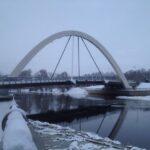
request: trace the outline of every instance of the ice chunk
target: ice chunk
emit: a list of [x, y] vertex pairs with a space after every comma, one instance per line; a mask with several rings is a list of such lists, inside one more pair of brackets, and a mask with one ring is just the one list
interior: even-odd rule
[[60, 89], [56, 88], [52, 89], [52, 94], [55, 95], [59, 95], [63, 94]]
[[74, 98], [83, 98], [87, 96], [88, 94], [88, 93], [85, 89], [77, 87], [76, 88], [72, 88], [66, 92], [65, 91], [65, 95], [68, 95]]

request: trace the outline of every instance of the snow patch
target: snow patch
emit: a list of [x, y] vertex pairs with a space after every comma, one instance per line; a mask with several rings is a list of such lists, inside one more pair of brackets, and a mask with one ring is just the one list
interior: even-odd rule
[[74, 84], [76, 84], [76, 80], [72, 78], [71, 79], [70, 81]]
[[1, 125], [3, 124], [1, 124], [4, 117], [9, 111], [9, 108], [11, 104], [11, 102], [0, 102], [0, 142], [3, 134], [3, 133]]
[[98, 85], [94, 86], [89, 86], [84, 89], [91, 90], [97, 90], [105, 88], [104, 87], [104, 85]]
[[102, 148], [104, 146], [98, 146], [94, 144], [90, 143], [85, 143], [87, 144], [81, 145], [81, 148], [79, 149], [86, 150], [92, 150]]
[[79, 150], [78, 142], [76, 141], [74, 141], [70, 144], [69, 149], [70, 150]]
[[150, 100], [150, 96], [119, 96], [116, 98], [121, 99], [135, 100], [144, 100], [149, 101]]
[[100, 140], [103, 138], [98, 135], [94, 133], [88, 132], [86, 132], [87, 136], [93, 139]]
[[[68, 127], [63, 127], [58, 125], [46, 123], [43, 123], [39, 121], [35, 121], [29, 120], [30, 124], [33, 125], [34, 128], [36, 132], [40, 133], [41, 137], [46, 137], [49, 142], [46, 143], [46, 147], [48, 147], [51, 149], [59, 149], [78, 150], [97, 150], [102, 149], [107, 150], [111, 150], [128, 149], [132, 150], [136, 149], [136, 147], [128, 146], [126, 147], [122, 146], [120, 142], [116, 141], [112, 141], [111, 139], [107, 138], [103, 138], [99, 136], [96, 134], [84, 132], [77, 131], [72, 129]], [[137, 148], [138, 150], [142, 150], [143, 149]], [[63, 145], [65, 145], [65, 147], [60, 147]]]
[[21, 89], [21, 93], [30, 93], [30, 90], [28, 89]]
[[140, 83], [140, 85], [136, 88], [150, 88], [150, 83], [145, 83], [144, 82]]
[[74, 98], [83, 98], [87, 96], [88, 94], [88, 93], [85, 89], [77, 87], [76, 88], [72, 88], [63, 94], [68, 95]]
[[55, 95], [59, 95], [63, 94], [60, 89], [56, 88], [52, 89], [52, 94]]
[[7, 120], [6, 125], [2, 139], [3, 146], [3, 150], [33, 150], [37, 150], [37, 149], [32, 138], [32, 136], [29, 128], [28, 127], [27, 123], [24, 119], [22, 115], [22, 111], [15, 106], [15, 102], [14, 101], [11, 110], [10, 108], [10, 113]]

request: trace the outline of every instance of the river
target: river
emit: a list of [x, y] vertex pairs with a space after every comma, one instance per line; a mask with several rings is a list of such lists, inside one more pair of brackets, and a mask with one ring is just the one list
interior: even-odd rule
[[23, 94], [16, 94], [15, 97], [16, 101], [21, 108], [26, 111], [30, 119], [53, 123], [58, 124], [62, 126], [68, 126], [74, 129], [79, 130], [97, 133], [98, 134], [103, 137], [110, 137], [111, 139], [118, 140], [124, 144], [132, 145], [144, 148], [150, 149], [150, 141], [149, 143], [150, 135], [149, 131], [150, 127], [150, 101], [146, 100], [142, 100], [116, 99], [92, 97], [88, 96], [84, 98], [78, 99], [63, 95], [42, 94], [30, 93], [25, 93]]

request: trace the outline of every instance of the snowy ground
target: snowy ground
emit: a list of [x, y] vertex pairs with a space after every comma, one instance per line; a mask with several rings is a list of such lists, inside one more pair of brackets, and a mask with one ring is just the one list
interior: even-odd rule
[[36, 146], [33, 140], [32, 135], [26, 121], [23, 116], [25, 115], [25, 112], [17, 107], [17, 105], [15, 101], [12, 101], [11, 105], [11, 109], [10, 107], [9, 112], [10, 112], [7, 119], [5, 129], [2, 138], [1, 147], [3, 147], [3, 150], [37, 150]]
[[[23, 89], [19, 92], [24, 93], [30, 93], [45, 94], [52, 94], [57, 96], [58, 95], [66, 95], [74, 98], [81, 99], [79, 98], [84, 98], [88, 95], [88, 91], [93, 90], [99, 90], [104, 88], [104, 85], [97, 85], [95, 86], [90, 86], [82, 88], [80, 87], [73, 87], [68, 90], [66, 88], [66, 90], [62, 92], [62, 90], [58, 88], [48, 89], [43, 88], [42, 90], [40, 89], [33, 91], [28, 90], [30, 89]], [[18, 91], [14, 90], [13, 92], [13, 90], [10, 92], [15, 93]]]
[[[36, 91], [30, 91], [26, 89], [25, 90], [21, 90], [22, 93], [31, 93], [46, 94], [61, 95], [67, 95], [74, 98], [83, 98], [87, 96], [88, 94], [87, 90], [83, 88], [75, 87], [70, 89], [67, 91], [66, 89], [63, 93], [61, 90], [62, 89], [55, 88], [51, 90], [52, 89], [49, 89], [45, 90], [47, 89], [40, 90], [40, 89]], [[11, 92], [15, 92], [17, 91], [13, 91]]]
[[[150, 96], [118, 96], [117, 98], [119, 99], [123, 99], [134, 100], [143, 100], [150, 101]], [[146, 89], [150, 89], [150, 83], [140, 83], [140, 84], [137, 88], [137, 89], [141, 89], [145, 88]]]
[[116, 141], [113, 141], [107, 138], [102, 138], [99, 136], [95, 134], [86, 132], [81, 132], [71, 129], [68, 127], [62, 127], [58, 125], [46, 123], [44, 123], [37, 121], [33, 121], [29, 120], [30, 124], [33, 128], [36, 133], [43, 143], [44, 148], [48, 150], [56, 150], [60, 149], [67, 150], [100, 150], [98, 149], [105, 150], [122, 150], [120, 149], [129, 150], [141, 150], [140, 148], [128, 146], [126, 148], [122, 146], [120, 142]]
[[143, 100], [150, 101], [150, 96], [119, 96], [116, 98], [121, 99], [134, 100]]
[[85, 87], [85, 89], [90, 90], [97, 90], [105, 88], [104, 87], [104, 85], [97, 85], [95, 86], [91, 86]]
[[10, 105], [11, 105], [11, 104], [10, 100], [9, 102], [0, 102], [0, 140], [1, 142], [2, 135], [3, 133], [1, 125], [3, 119], [6, 114], [8, 113]]
[[140, 89], [138, 88], [150, 88], [150, 83], [140, 83], [140, 85], [136, 88]]

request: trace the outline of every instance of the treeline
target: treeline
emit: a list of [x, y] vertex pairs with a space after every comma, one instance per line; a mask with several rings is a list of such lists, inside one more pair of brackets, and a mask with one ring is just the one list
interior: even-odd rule
[[[53, 75], [53, 74], [44, 69], [42, 69], [35, 73], [34, 72], [33, 74], [31, 69], [26, 70], [22, 71], [20, 75], [19, 76], [19, 77], [24, 78], [29, 78], [46, 79], [44, 80], [49, 79], [51, 79], [52, 76], [54, 80], [55, 79], [69, 79], [71, 78], [69, 74], [67, 72], [63, 72], [58, 74], [59, 73], [55, 73], [53, 77]], [[150, 82], [150, 68], [149, 70], [143, 69], [140, 69], [136, 70], [130, 70], [125, 73], [126, 78], [129, 80], [137, 82], [148, 82], [146, 81]], [[89, 79], [95, 78], [98, 79], [103, 79], [103, 78], [107, 80], [116, 80], [117, 78], [116, 74], [115, 74], [112, 72], [105, 72], [107, 73], [102, 73], [102, 77], [100, 73], [97, 73], [85, 74], [81, 76], [80, 77], [80, 78]], [[7, 77], [7, 75], [4, 75], [0, 74], [0, 77]], [[74, 77], [77, 78], [78, 78], [78, 76]]]
[[146, 70], [147, 69], [140, 69], [138, 70], [131, 70], [126, 72], [125, 75], [128, 80], [130, 80], [138, 82], [150, 82], [150, 69]]
[[[139, 69], [135, 70], [130, 70], [125, 73], [126, 78], [129, 80], [131, 80], [137, 82], [143, 82], [150, 81], [150, 69], [146, 70], [147, 69]], [[20, 75], [20, 77], [35, 77], [43, 79], [50, 79], [52, 75], [53, 74], [48, 72], [44, 69], [41, 69], [41, 70], [34, 74], [32, 74], [32, 72], [30, 69], [28, 70], [23, 71]], [[117, 77], [115, 73], [111, 72], [105, 72], [107, 73], [102, 73], [103, 77], [104, 78], [108, 80], [113, 80], [117, 79]], [[66, 79], [70, 78], [70, 76], [67, 72], [63, 72], [59, 74], [56, 73], [54, 76], [55, 79]], [[89, 74], [85, 74], [80, 77], [89, 78], [101, 78], [101, 75], [98, 73], [93, 73]]]
[[[29, 69], [30, 70], [26, 70], [22, 71], [20, 75], [19, 76], [19, 77], [28, 78], [32, 77], [36, 78], [45, 79], [51, 79], [52, 76], [54, 80], [55, 79], [70, 79], [71, 77], [67, 72], [63, 72], [58, 74], [59, 73], [55, 73], [54, 75], [51, 73], [47, 72], [47, 70], [43, 69], [42, 69], [37, 72], [33, 74], [32, 75], [32, 71]], [[83, 74], [85, 75], [80, 76], [80, 78], [90, 79], [94, 78], [99, 79], [105, 78], [106, 79], [112, 80], [116, 79], [116, 77], [114, 73], [112, 72], [108, 72], [110, 73], [106, 73], [102, 75], [99, 73]], [[74, 78], [79, 78], [79, 76], [74, 76]]]
[[30, 70], [26, 70], [22, 71], [20, 75], [19, 76], [19, 77], [26, 78], [31, 78], [32, 77], [40, 79], [51, 79], [53, 76], [53, 79], [68, 79], [69, 77], [70, 76], [66, 73], [68, 72], [63, 72], [59, 74], [55, 73], [54, 75], [51, 73], [47, 72], [47, 70], [43, 69], [42, 69], [37, 72], [33, 74], [31, 70], [29, 69]]

